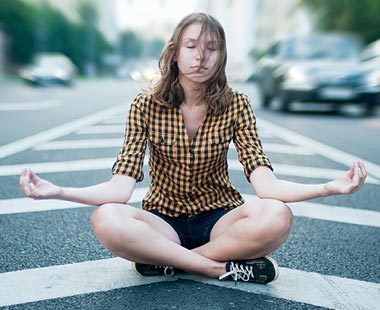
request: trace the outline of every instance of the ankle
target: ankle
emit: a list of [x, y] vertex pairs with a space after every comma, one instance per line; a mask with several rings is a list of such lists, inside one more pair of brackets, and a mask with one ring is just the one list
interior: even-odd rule
[[214, 264], [209, 268], [207, 269], [207, 273], [206, 275], [211, 278], [218, 278], [218, 277], [226, 272], [226, 262], [218, 262]]

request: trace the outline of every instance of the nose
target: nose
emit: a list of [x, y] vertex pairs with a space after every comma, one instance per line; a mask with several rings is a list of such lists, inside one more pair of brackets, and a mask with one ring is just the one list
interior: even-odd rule
[[195, 56], [197, 60], [202, 60], [204, 59], [203, 50], [199, 47], [196, 48], [196, 52]]

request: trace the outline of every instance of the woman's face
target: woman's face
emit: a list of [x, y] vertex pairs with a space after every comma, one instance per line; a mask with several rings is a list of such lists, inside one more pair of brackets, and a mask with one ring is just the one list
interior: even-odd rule
[[203, 83], [210, 79], [216, 70], [216, 66], [220, 56], [220, 47], [218, 42], [208, 33], [201, 33], [202, 24], [198, 23], [193, 23], [186, 28], [181, 37], [179, 47], [175, 59], [177, 62], [179, 70], [179, 76], [180, 82], [186, 82]]

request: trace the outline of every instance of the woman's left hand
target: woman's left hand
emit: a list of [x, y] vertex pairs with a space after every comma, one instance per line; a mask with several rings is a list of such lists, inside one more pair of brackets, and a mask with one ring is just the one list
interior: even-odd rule
[[358, 191], [364, 183], [367, 175], [366, 170], [364, 164], [360, 161], [356, 161], [352, 166], [348, 172], [344, 175], [330, 182], [326, 183], [325, 187], [328, 194], [349, 194]]

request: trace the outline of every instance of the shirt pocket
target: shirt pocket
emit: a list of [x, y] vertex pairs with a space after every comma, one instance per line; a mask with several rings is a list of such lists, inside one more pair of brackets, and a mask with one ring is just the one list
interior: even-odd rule
[[151, 150], [155, 153], [159, 154], [163, 158], [174, 158], [175, 154], [176, 154], [177, 142], [177, 135], [175, 134], [167, 134], [154, 132], [150, 132], [152, 133], [149, 133], [149, 139]]
[[210, 133], [205, 141], [205, 143], [204, 147], [206, 151], [207, 155], [206, 156], [209, 160], [213, 160], [224, 159], [228, 151], [230, 143], [232, 139], [232, 130], [226, 130], [221, 130], [213, 132]]

